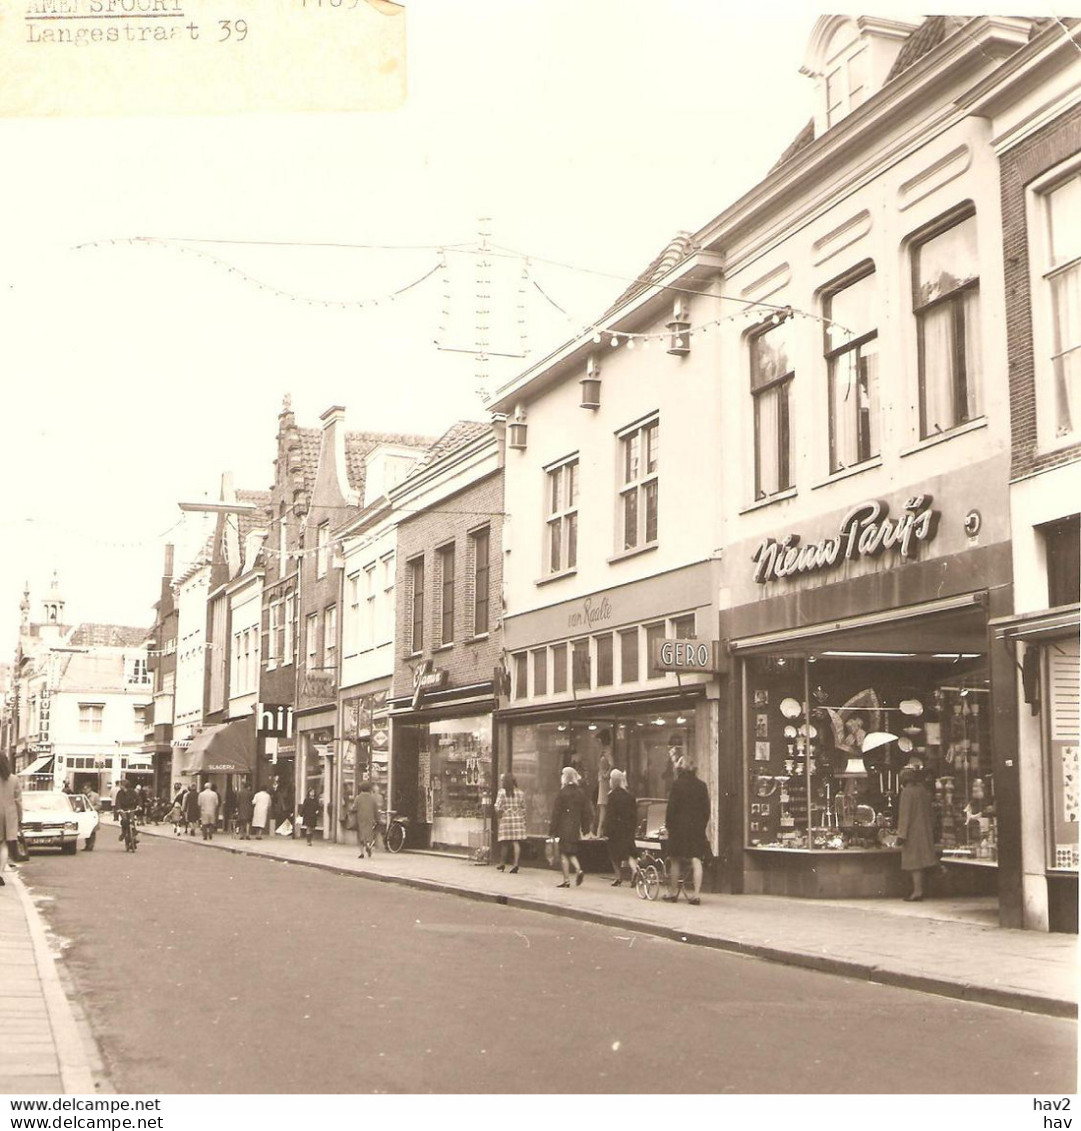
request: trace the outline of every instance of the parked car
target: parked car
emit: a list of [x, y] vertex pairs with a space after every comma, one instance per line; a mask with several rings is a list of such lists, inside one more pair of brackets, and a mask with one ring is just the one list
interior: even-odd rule
[[79, 828], [79, 838], [83, 843], [84, 850], [89, 851], [93, 849], [96, 842], [96, 834], [100, 821], [99, 815], [87, 797], [82, 794], [68, 795], [76, 814], [76, 818]]
[[58, 790], [27, 790], [22, 795], [22, 823], [21, 828], [28, 850], [44, 847], [59, 847], [64, 853], [73, 854], [77, 851], [80, 832], [78, 816], [68, 795]]

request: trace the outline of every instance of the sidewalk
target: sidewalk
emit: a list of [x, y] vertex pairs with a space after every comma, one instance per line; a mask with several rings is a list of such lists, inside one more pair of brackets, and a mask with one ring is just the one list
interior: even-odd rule
[[[256, 855], [356, 876], [596, 922], [830, 973], [976, 1002], [1061, 1017], [1077, 1017], [1079, 976], [1077, 936], [1001, 929], [987, 900], [928, 901], [912, 905], [899, 900], [831, 901], [758, 896], [704, 895], [701, 906], [640, 900], [628, 884], [612, 889], [609, 875], [588, 874], [582, 886], [558, 890], [556, 871], [529, 867], [515, 876], [457, 857], [408, 851], [394, 856], [377, 847], [372, 859], [358, 859], [355, 846], [306, 842], [274, 836], [262, 841], [241, 841], [220, 833], [211, 843], [185, 836], [184, 843], [197, 847]], [[149, 826], [140, 831], [150, 835], [174, 837], [170, 826]]]
[[0, 1094], [87, 1094], [95, 1091], [88, 1057], [58, 975], [42, 921], [18, 874], [5, 872], [6, 885], [0, 892], [0, 968], [4, 972], [0, 989]]

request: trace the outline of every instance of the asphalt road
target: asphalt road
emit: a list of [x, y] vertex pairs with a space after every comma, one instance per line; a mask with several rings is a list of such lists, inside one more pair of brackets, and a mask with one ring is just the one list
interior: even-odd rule
[[597, 925], [208, 849], [167, 839], [144, 837], [137, 854], [125, 854], [106, 821], [94, 852], [71, 857], [36, 853], [22, 871], [57, 936], [65, 941], [64, 958], [99, 1042], [112, 1085], [122, 1093], [586, 1092], [847, 1093], [1070, 1093], [1076, 1082], [1075, 1024], [791, 968]]

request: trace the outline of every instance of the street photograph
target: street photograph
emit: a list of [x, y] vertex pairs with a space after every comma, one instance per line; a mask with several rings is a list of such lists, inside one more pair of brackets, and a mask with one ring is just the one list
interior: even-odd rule
[[1081, 742], [1081, 19], [1049, 13], [835, 13], [789, 2], [738, 9], [691, 0], [0, 0], [0, 307], [7, 554], [0, 557], [0, 1102], [8, 1130], [330, 1125], [331, 1121], [512, 1119], [531, 1130], [570, 1118], [876, 1125], [1070, 1128], [1077, 1089], [1079, 778]]

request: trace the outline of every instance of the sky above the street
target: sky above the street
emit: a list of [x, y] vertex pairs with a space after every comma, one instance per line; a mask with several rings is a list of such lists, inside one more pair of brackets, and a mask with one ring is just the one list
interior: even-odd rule
[[[224, 471], [241, 487], [266, 488], [271, 482], [278, 411], [288, 391], [300, 424], [314, 426], [329, 405], [344, 404], [349, 428], [439, 434], [457, 418], [486, 419], [470, 356], [433, 345], [472, 346], [474, 260], [448, 249], [447, 265], [396, 301], [362, 309], [323, 305], [385, 296], [426, 274], [440, 261], [437, 249], [476, 242], [479, 217], [490, 217], [491, 243], [529, 256], [530, 280], [522, 286], [522, 258], [493, 258], [492, 349], [519, 353], [519, 293], [525, 294], [526, 359], [492, 362], [494, 384], [525, 368], [601, 311], [678, 230], [697, 228], [759, 181], [811, 114], [811, 82], [797, 73], [817, 13], [800, 7], [723, 5], [711, 0], [433, 0], [408, 3], [408, 98], [403, 109], [382, 113], [0, 120], [0, 151], [5, 155], [0, 216], [0, 348], [3, 365], [4, 554], [0, 558], [0, 655], [14, 645], [22, 583], [29, 580], [35, 611], [56, 568], [71, 620], [150, 624], [165, 541], [177, 541], [182, 562], [203, 534], [203, 519], [182, 519], [176, 502], [216, 496]], [[537, 291], [534, 281], [573, 318], [570, 322]]]

